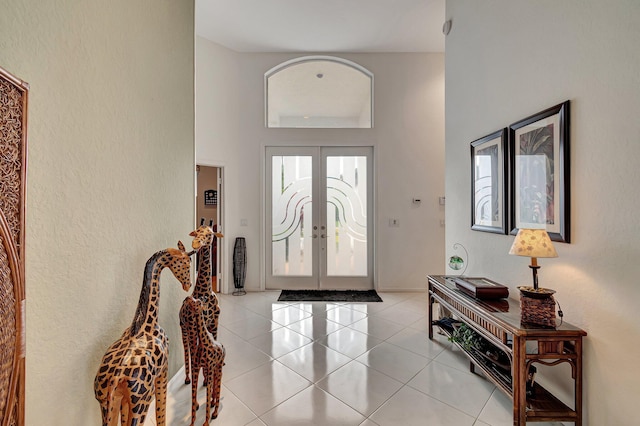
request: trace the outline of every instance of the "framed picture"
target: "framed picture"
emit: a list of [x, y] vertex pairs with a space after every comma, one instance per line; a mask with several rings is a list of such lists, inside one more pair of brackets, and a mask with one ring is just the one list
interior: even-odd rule
[[511, 125], [509, 129], [510, 176], [511, 188], [511, 234], [516, 234], [519, 228], [545, 228], [553, 241], [569, 242], [570, 195], [569, 150], [569, 100]]
[[217, 204], [217, 191], [212, 189], [210, 189], [204, 191], [204, 205], [207, 206], [216, 206]]
[[472, 184], [471, 201], [472, 213], [471, 228], [475, 230], [503, 234], [507, 234], [506, 193], [506, 166], [505, 153], [507, 137], [507, 129], [505, 128], [486, 136], [471, 143], [471, 178]]

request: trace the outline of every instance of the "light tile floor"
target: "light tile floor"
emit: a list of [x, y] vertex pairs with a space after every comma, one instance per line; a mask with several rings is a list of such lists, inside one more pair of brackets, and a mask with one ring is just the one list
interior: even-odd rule
[[[470, 373], [467, 359], [442, 336], [437, 334], [433, 341], [428, 340], [426, 293], [380, 293], [383, 303], [373, 303], [277, 302], [280, 292], [256, 292], [241, 296], [219, 295], [221, 309], [219, 339], [226, 349], [219, 417], [210, 424], [227, 426], [350, 425], [372, 426], [421, 425], [442, 426], [475, 425], [508, 426], [512, 424], [511, 401], [491, 383], [479, 375]], [[188, 426], [191, 422], [191, 388], [184, 384], [184, 371], [180, 370], [170, 382], [167, 412], [168, 426]], [[196, 425], [203, 425], [205, 413], [204, 403], [206, 388], [200, 387]], [[153, 406], [146, 421], [147, 426], [155, 425]], [[549, 426], [562, 423], [536, 423]]]

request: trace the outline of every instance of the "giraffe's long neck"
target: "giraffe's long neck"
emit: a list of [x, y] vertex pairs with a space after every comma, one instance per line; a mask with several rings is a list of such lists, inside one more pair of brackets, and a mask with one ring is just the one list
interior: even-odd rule
[[200, 342], [204, 342], [208, 341], [207, 330], [205, 322], [202, 311], [198, 309], [196, 317], [197, 328], [198, 332], [198, 337]]
[[198, 250], [198, 272], [197, 279], [193, 294], [197, 299], [199, 295], [209, 294], [212, 290], [211, 282], [212, 274], [211, 245], [205, 245]]
[[145, 267], [142, 287], [139, 301], [134, 319], [130, 328], [131, 335], [135, 335], [143, 328], [148, 329], [150, 332], [154, 328], [157, 322], [158, 311], [160, 291], [159, 284], [160, 274], [166, 265], [164, 257], [167, 255], [167, 251], [163, 250], [154, 254], [147, 262]]

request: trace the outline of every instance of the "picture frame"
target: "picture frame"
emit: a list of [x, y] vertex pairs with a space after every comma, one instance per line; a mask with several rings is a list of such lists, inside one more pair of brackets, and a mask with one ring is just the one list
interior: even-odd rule
[[217, 204], [217, 191], [212, 189], [209, 189], [204, 191], [204, 205], [207, 206], [216, 206]]
[[520, 228], [546, 229], [551, 239], [560, 242], [570, 243], [570, 168], [569, 155], [570, 133], [570, 100], [559, 104], [510, 125], [509, 129], [510, 201], [510, 212], [511, 234], [515, 235]]
[[505, 128], [471, 142], [471, 230], [503, 234], [507, 234], [507, 187], [506, 183], [507, 171], [506, 153], [507, 143], [507, 129]]

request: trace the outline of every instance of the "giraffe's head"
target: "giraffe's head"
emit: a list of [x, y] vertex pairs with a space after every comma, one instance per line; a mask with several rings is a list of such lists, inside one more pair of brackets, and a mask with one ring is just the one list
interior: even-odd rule
[[185, 247], [181, 241], [178, 241], [178, 248], [168, 248], [167, 251], [170, 257], [170, 261], [166, 264], [178, 281], [182, 284], [183, 290], [188, 291], [191, 286], [191, 270], [190, 272], [191, 262], [190, 253], [186, 252]]
[[188, 235], [193, 236], [192, 247], [194, 250], [198, 250], [203, 246], [211, 245], [214, 236], [218, 238], [222, 238], [223, 234], [214, 231], [210, 226], [202, 225]]
[[202, 301], [193, 297], [194, 296], [188, 296], [185, 300], [189, 305], [196, 312], [198, 312], [204, 309], [204, 305]]
[[192, 296], [188, 296], [186, 300], [191, 310], [191, 311], [195, 312], [198, 321], [202, 320], [204, 323], [204, 319], [202, 316], [205, 309], [205, 306], [203, 302], [199, 299], [197, 299]]

